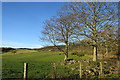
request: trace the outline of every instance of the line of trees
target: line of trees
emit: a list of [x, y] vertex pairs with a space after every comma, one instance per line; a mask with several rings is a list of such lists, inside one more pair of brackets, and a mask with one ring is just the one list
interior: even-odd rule
[[[52, 17], [44, 22], [44, 29], [42, 32], [42, 34], [45, 36], [41, 38], [44, 40], [49, 41], [56, 47], [61, 51], [64, 52], [65, 58], [65, 62], [67, 61], [69, 49], [69, 45], [74, 42], [82, 39], [87, 38], [91, 41], [90, 42], [94, 48], [93, 53], [93, 61], [97, 61], [97, 50], [98, 48], [101, 44], [105, 46], [106, 48], [106, 54], [108, 54], [108, 50], [109, 46], [112, 46], [111, 42], [112, 43], [113, 41], [115, 45], [118, 46], [117, 44], [118, 38], [118, 17], [118, 11], [117, 6], [118, 8], [118, 3], [114, 2], [107, 3], [105, 2], [74, 2], [70, 3], [65, 3], [67, 4], [63, 7], [61, 9], [58, 13], [57, 11], [57, 16]], [[65, 49], [62, 49], [56, 45], [60, 45], [58, 44], [63, 44], [65, 45]]]

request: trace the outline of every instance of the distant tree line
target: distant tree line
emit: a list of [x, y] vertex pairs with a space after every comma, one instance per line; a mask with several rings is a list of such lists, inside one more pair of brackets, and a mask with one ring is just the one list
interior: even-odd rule
[[1, 48], [2, 52], [3, 53], [8, 52], [12, 50], [16, 50], [14, 48], [8, 47], [3, 47]]
[[4, 47], [0, 48], [0, 49], [2, 53], [3, 53], [11, 51], [14, 53], [16, 53], [16, 50], [19, 49], [24, 49], [28, 50], [32, 50], [34, 49], [26, 48], [17, 48], [7, 47]]

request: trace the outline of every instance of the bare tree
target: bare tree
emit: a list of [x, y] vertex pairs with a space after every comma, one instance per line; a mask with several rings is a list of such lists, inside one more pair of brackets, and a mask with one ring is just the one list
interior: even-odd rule
[[93, 41], [94, 52], [93, 55], [93, 61], [96, 61], [97, 59], [97, 52], [98, 42], [99, 42], [101, 38], [100, 35], [101, 37], [101, 32], [105, 31], [110, 28], [112, 27], [110, 26], [105, 26], [108, 25], [112, 25], [113, 28], [115, 24], [118, 24], [118, 11], [117, 6], [118, 8], [118, 3], [113, 2], [109, 3], [103, 2], [86, 2], [88, 3], [82, 2], [76, 2], [74, 3], [70, 3], [68, 7], [69, 8], [69, 12], [70, 12], [76, 16], [77, 17], [76, 19], [79, 24], [80, 25], [76, 25], [81, 28], [80, 29], [82, 28], [83, 31], [80, 31], [79, 34], [78, 33], [77, 31], [78, 36], [79, 35], [82, 35], [85, 36]]
[[[110, 48], [115, 47], [113, 44], [117, 45], [116, 44], [117, 40], [115, 39], [117, 39], [117, 35], [118, 35], [116, 32], [118, 27], [114, 25], [114, 27], [111, 27], [113, 26], [108, 25], [105, 26], [110, 26], [108, 29], [107, 29], [103, 31], [101, 36], [102, 38], [102, 40], [105, 44], [104, 45], [106, 49], [106, 54], [110, 53], [109, 52], [109, 47], [112, 47]], [[112, 50], [111, 49], [111, 51], [112, 51]]]
[[[76, 25], [74, 16], [71, 14], [67, 14], [67, 15], [59, 13], [59, 15], [50, 19], [51, 20], [46, 20], [44, 23], [45, 26], [43, 32], [41, 32], [45, 35], [44, 40], [50, 41], [51, 43], [61, 51], [64, 52], [65, 57], [64, 60], [66, 62], [68, 57], [69, 43], [73, 41], [75, 39], [73, 39], [75, 27], [74, 29], [75, 24]], [[60, 44], [65, 45], [65, 49], [61, 49], [58, 45]]]

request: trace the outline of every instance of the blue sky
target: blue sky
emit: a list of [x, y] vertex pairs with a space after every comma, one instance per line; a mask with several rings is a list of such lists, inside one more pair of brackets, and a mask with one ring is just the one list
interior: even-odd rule
[[7, 47], [13, 47], [20, 48], [18, 47], [25, 48], [23, 47], [30, 48], [38, 48], [44, 46], [43, 44], [44, 44], [43, 42], [39, 41], [39, 36], [42, 36], [41, 32], [43, 25], [43, 21], [50, 18], [51, 17], [56, 15], [57, 14], [56, 11], [61, 8], [64, 4], [63, 2], [3, 2], [2, 5], [2, 46]]

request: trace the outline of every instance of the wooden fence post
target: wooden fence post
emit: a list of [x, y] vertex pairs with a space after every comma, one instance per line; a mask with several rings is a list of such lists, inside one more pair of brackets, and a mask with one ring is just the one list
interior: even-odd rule
[[100, 74], [102, 74], [102, 62], [100, 62]]
[[80, 74], [80, 78], [82, 78], [82, 72], [81, 65], [81, 61], [80, 64], [80, 72], [79, 70]]
[[55, 80], [56, 78], [56, 66], [54, 62], [54, 70]]
[[54, 76], [53, 71], [53, 65], [52, 67], [52, 71], [51, 72], [52, 74], [51, 78], [53, 78], [53, 74]]
[[24, 63], [24, 80], [28, 79], [27, 78], [28, 67], [28, 63]]
[[119, 77], [120, 73], [120, 61], [118, 61], [118, 77], [120, 80], [120, 75]]

